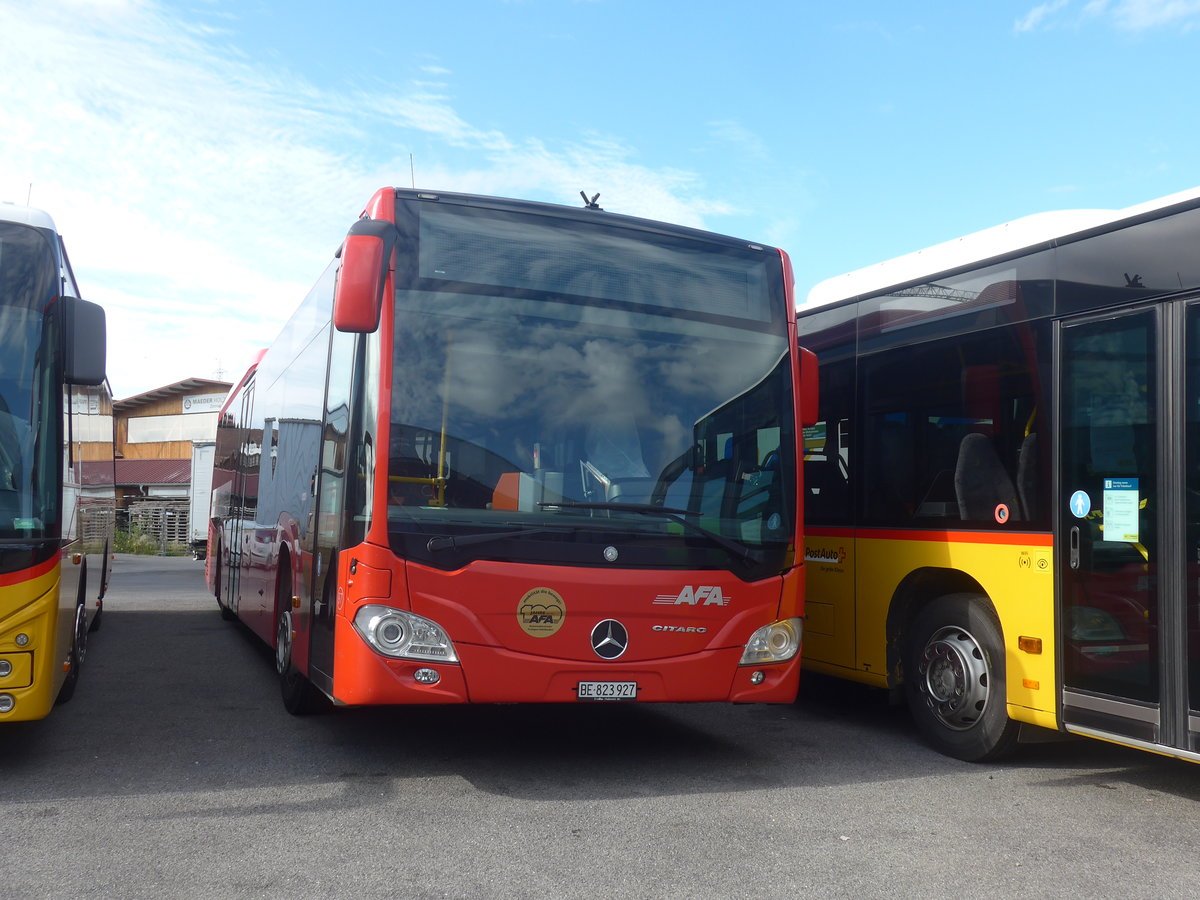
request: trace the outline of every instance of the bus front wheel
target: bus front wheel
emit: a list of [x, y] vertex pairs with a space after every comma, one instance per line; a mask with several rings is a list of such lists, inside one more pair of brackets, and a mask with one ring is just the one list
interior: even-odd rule
[[68, 659], [69, 671], [57, 697], [57, 703], [64, 704], [70, 701], [74, 695], [79, 681], [82, 666], [86, 653], [88, 633], [88, 624], [86, 614], [86, 606], [82, 603], [77, 603], [74, 631], [71, 648]]
[[295, 666], [292, 659], [294, 636], [291, 607], [290, 573], [281, 572], [277, 587], [276, 666], [280, 679], [282, 699], [285, 707], [291, 714], [299, 716], [322, 712], [328, 709], [329, 704], [325, 697]]
[[222, 581], [223, 575], [223, 568], [221, 562], [220, 551], [218, 547], [218, 551], [214, 559], [215, 572], [214, 577], [214, 592], [222, 620], [227, 621], [233, 621], [237, 618], [235, 613], [228, 607], [222, 599], [223, 585]]
[[953, 594], [936, 599], [920, 610], [909, 629], [904, 675], [910, 710], [922, 735], [934, 748], [947, 755], [967, 761], [986, 761], [1001, 758], [1015, 746], [1019, 725], [1007, 717], [1003, 634], [986, 598], [975, 594]]

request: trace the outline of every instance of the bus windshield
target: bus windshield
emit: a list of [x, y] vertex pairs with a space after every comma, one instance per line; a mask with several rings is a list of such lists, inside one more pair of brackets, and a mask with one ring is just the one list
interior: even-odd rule
[[45, 312], [57, 294], [57, 265], [52, 243], [40, 230], [20, 224], [0, 222], [0, 540], [51, 537], [57, 524], [59, 501], [57, 474], [56, 393], [52, 388], [56, 362], [56, 345]]
[[389, 520], [394, 548], [404, 556], [442, 568], [458, 567], [473, 559], [658, 568], [722, 568], [749, 579], [781, 571], [793, 562], [795, 437], [787, 412], [793, 407], [780, 257], [755, 246], [659, 232], [622, 230], [551, 216], [444, 205], [421, 210], [398, 203], [397, 215], [414, 219], [402, 232], [417, 237], [397, 275], [389, 467]]

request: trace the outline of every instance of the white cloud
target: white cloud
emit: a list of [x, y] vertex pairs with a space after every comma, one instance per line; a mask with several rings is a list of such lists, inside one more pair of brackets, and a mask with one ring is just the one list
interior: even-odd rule
[[1200, 16], [1200, 2], [1196, 0], [1117, 0], [1117, 2], [1106, 4], [1116, 25], [1121, 28], [1136, 31], [1141, 31], [1164, 26], [1183, 26], [1189, 28], [1195, 26], [1194, 20]]
[[1140, 32], [1161, 27], [1173, 27], [1191, 31], [1200, 17], [1200, 0], [1086, 0], [1076, 13], [1072, 0], [1052, 0], [1033, 8], [1015, 23], [1014, 27], [1019, 33], [1053, 27], [1064, 19], [1072, 26], [1090, 20], [1101, 20], [1110, 22], [1121, 31]]
[[757, 160], [765, 159], [768, 155], [765, 145], [759, 137], [739, 122], [731, 120], [709, 122], [708, 127], [713, 137], [729, 145], [742, 154]]
[[[459, 115], [444, 83], [325, 90], [288, 71], [244, 58], [217, 29], [180, 19], [154, 0], [42, 0], [36, 5], [0, 0], [0, 200], [32, 203], [50, 211], [63, 233], [85, 296], [107, 305], [111, 324], [109, 377], [119, 398], [191, 376], [214, 377], [218, 358], [227, 378], [239, 375], [255, 349], [268, 343], [331, 257], [347, 227], [377, 187], [408, 182], [411, 152], [419, 186], [569, 202], [581, 191], [601, 192], [605, 208], [701, 227], [705, 216], [727, 212], [725, 205], [704, 199], [695, 174], [639, 165], [631, 148], [608, 136], [584, 135], [563, 146], [477, 127]], [[439, 77], [452, 74], [426, 57], [413, 65]]]
[[1054, 0], [1050, 2], [1041, 4], [1033, 8], [1015, 23], [1015, 31], [1022, 32], [1036, 30], [1045, 22], [1048, 17], [1060, 10], [1068, 4], [1069, 0]]

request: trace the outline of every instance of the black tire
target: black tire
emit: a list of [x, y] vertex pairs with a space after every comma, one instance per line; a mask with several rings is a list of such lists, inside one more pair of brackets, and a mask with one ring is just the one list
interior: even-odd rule
[[88, 630], [93, 634], [99, 631], [102, 623], [103, 605], [103, 599], [106, 593], [110, 574], [109, 562], [110, 558], [110, 550], [106, 541], [102, 558], [99, 587], [95, 613], [92, 618]]
[[293, 715], [302, 716], [325, 712], [331, 707], [329, 701], [292, 663], [293, 632], [292, 621], [291, 576], [288, 562], [286, 558], [281, 562], [276, 589], [276, 636], [275, 643], [276, 667], [280, 678], [281, 694], [285, 708]]
[[71, 650], [69, 654], [69, 671], [56, 700], [57, 704], [65, 704], [72, 699], [76, 691], [80, 677], [82, 665], [85, 660], [88, 635], [89, 631], [86, 614], [86, 608], [82, 602], [76, 605], [76, 618]]
[[906, 643], [904, 676], [909, 707], [918, 727], [927, 742], [943, 754], [966, 761], [981, 762], [999, 759], [1011, 751], [1016, 743], [1020, 725], [1007, 717], [1004, 644], [1001, 628], [986, 596], [963, 593], [940, 597], [922, 608], [911, 623]]
[[102, 623], [103, 605], [102, 601], [98, 600], [96, 611], [91, 620], [88, 628], [88, 632], [95, 633], [99, 631]]
[[222, 620], [227, 621], [233, 621], [237, 618], [235, 613], [223, 603], [221, 598], [223, 586], [222, 581], [223, 569], [221, 563], [221, 557], [219, 547], [213, 564], [216, 566], [216, 573], [214, 579], [214, 594], [218, 604]]

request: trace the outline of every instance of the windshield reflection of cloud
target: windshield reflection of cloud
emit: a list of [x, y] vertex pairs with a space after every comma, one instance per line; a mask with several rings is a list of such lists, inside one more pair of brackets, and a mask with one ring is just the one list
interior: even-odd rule
[[[506, 328], [482, 321], [469, 333], [460, 328], [447, 333], [444, 320], [412, 315], [405, 327], [406, 338], [397, 351], [397, 368], [402, 372], [393, 395], [394, 419], [440, 429], [445, 394], [457, 420], [472, 419], [479, 423], [542, 421], [566, 429], [630, 420], [662, 437], [664, 460], [677, 456], [691, 441], [692, 422], [759, 381], [778, 359], [779, 348], [768, 342], [658, 341], [596, 337], [592, 323], [556, 321], [529, 328]], [[605, 310], [607, 327], [624, 314]], [[664, 397], [677, 410], [666, 415]], [[681, 420], [678, 410], [689, 410]]]
[[17, 414], [20, 408], [16, 401], [27, 396], [34, 366], [34, 360], [39, 344], [32, 316], [28, 311], [5, 307], [0, 309], [0, 388], [13, 414]]

